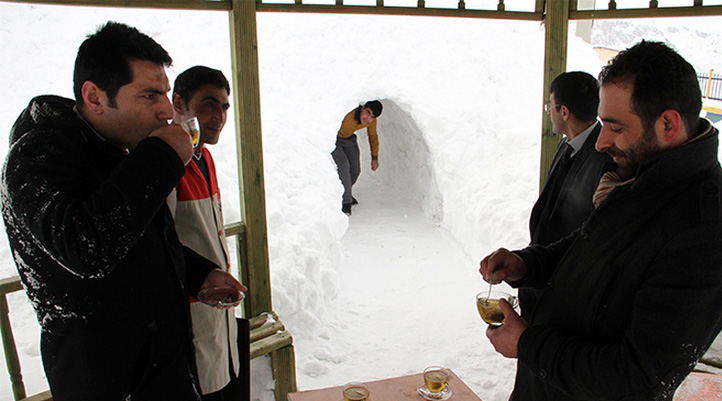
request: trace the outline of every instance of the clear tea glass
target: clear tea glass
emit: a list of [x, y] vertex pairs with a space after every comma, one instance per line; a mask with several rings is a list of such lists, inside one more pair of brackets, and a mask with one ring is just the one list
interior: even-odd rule
[[368, 401], [370, 392], [369, 388], [366, 384], [359, 382], [349, 382], [343, 386], [343, 393], [344, 401]]
[[426, 386], [430, 392], [434, 393], [438, 393], [442, 391], [446, 387], [449, 380], [450, 375], [448, 370], [443, 367], [439, 366], [429, 366], [424, 371], [424, 379]]
[[501, 325], [505, 319], [501, 308], [499, 304], [499, 299], [504, 299], [511, 304], [514, 309], [518, 302], [516, 297], [503, 291], [484, 291], [476, 294], [476, 303], [479, 314], [486, 323], [492, 325]]

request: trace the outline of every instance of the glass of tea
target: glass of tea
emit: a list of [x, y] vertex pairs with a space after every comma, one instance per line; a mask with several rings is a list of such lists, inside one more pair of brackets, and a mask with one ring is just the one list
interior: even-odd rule
[[423, 374], [424, 384], [419, 386], [417, 390], [424, 399], [433, 401], [440, 400], [447, 400], [453, 394], [448, 384], [450, 377], [450, 371], [444, 367], [438, 366], [430, 366], [425, 369]]
[[179, 123], [186, 133], [187, 133], [191, 136], [193, 147], [197, 146], [199, 141], [200, 135], [200, 130], [198, 118], [194, 117], [183, 122]]
[[479, 314], [486, 323], [492, 325], [501, 325], [504, 320], [504, 315], [499, 304], [499, 299], [504, 299], [511, 304], [514, 309], [518, 302], [516, 297], [503, 291], [484, 291], [476, 294], [476, 303]]
[[369, 388], [366, 384], [359, 382], [349, 382], [343, 386], [343, 393], [344, 401], [368, 401], [370, 392]]

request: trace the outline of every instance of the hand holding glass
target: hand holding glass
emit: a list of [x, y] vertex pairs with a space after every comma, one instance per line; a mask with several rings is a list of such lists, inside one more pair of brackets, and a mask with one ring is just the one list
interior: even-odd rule
[[216, 287], [203, 290], [199, 292], [197, 299], [207, 305], [221, 308], [224, 307], [233, 307], [239, 305], [244, 298], [244, 293], [233, 288], [225, 287]]

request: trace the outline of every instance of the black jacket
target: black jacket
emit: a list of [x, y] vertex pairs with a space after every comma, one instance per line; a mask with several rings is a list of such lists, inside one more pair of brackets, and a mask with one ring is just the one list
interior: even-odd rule
[[[571, 166], [567, 169], [561, 168], [560, 164], [561, 152], [557, 152], [550, 168], [545, 185], [532, 210], [529, 225], [530, 229], [531, 245], [547, 245], [557, 241], [567, 236], [573, 231], [581, 226], [594, 209], [592, 202], [593, 195], [603, 173], [615, 169], [616, 165], [607, 153], [596, 151], [595, 146], [601, 130], [601, 123], [597, 122], [581, 148], [570, 160]], [[539, 294], [538, 290], [524, 288], [519, 290], [519, 299], [523, 317], [527, 320], [537, 301]]]
[[[568, 235], [582, 224], [593, 210], [592, 197], [603, 173], [617, 167], [607, 153], [596, 151], [595, 145], [601, 130], [601, 124], [597, 122], [594, 128], [587, 138], [582, 147], [571, 159], [572, 164], [565, 176], [559, 177], [560, 169], [555, 168], [559, 162], [560, 155], [558, 151], [553, 161], [547, 177], [547, 182], [532, 210], [529, 224], [532, 245], [540, 244], [545, 245], [556, 241]], [[558, 193], [552, 193], [551, 182], [561, 178]]]
[[74, 101], [53, 96], [43, 96], [33, 99], [14, 125], [10, 137], [10, 147], [3, 172], [2, 209], [11, 249], [22, 281], [35, 310], [42, 329], [41, 349], [44, 366], [54, 400], [120, 400], [130, 395], [134, 401], [152, 399], [196, 400], [188, 295], [196, 293], [208, 272], [217, 266], [179, 244], [165, 199], [184, 174], [184, 166], [174, 150], [159, 138], [146, 138], [129, 154], [120, 148], [103, 141], [73, 110]]
[[547, 247], [533, 246], [518, 252], [529, 267], [526, 278], [512, 285], [546, 288], [539, 300], [528, 329], [522, 334], [518, 346], [518, 369], [512, 400], [556, 401], [577, 400], [672, 400], [674, 392], [708, 348], [722, 327], [722, 172], [717, 158], [718, 133], [704, 120], [702, 124], [710, 133], [693, 142], [663, 153], [642, 165], [633, 183], [617, 187], [580, 228], [571, 235]]

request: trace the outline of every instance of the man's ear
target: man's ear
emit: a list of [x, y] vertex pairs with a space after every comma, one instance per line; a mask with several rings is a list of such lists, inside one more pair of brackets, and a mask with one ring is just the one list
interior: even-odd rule
[[566, 121], [570, 118], [571, 114], [567, 106], [563, 105], [561, 105], [559, 110], [563, 119]]
[[667, 144], [674, 144], [678, 145], [687, 141], [687, 134], [680, 115], [678, 111], [672, 109], [668, 109], [661, 113], [655, 124], [655, 130], [658, 138], [663, 146]]
[[90, 113], [99, 115], [104, 113], [105, 108], [108, 103], [106, 94], [96, 84], [91, 81], [85, 81], [81, 88], [81, 93], [83, 101], [85, 107]]
[[176, 114], [181, 115], [185, 114], [185, 104], [181, 96], [177, 93], [173, 93], [172, 98], [173, 107]]

